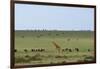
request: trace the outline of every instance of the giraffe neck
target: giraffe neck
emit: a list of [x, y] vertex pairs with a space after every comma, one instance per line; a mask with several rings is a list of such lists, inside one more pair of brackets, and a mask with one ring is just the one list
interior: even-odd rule
[[57, 43], [53, 42], [53, 43], [56, 48], [60, 48], [60, 47]]

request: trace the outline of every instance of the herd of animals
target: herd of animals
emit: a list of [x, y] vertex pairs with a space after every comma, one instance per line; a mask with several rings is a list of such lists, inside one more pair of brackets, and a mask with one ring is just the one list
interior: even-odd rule
[[[69, 48], [61, 49], [61, 48], [57, 43], [53, 41], [52, 43], [53, 45], [59, 53], [62, 52], [73, 52], [74, 51], [79, 52], [81, 50], [79, 48], [75, 48], [71, 49], [73, 48]], [[47, 50], [42, 48], [40, 49], [32, 49], [29, 51], [34, 52], [45, 52]], [[28, 52], [29, 50], [28, 49], [24, 49], [24, 52]], [[15, 49], [14, 52], [17, 52], [19, 50]], [[88, 53], [90, 50], [91, 49], [87, 49]]]
[[[23, 49], [24, 52], [29, 52], [27, 51], [36, 52], [45, 52], [47, 50], [45, 49], [41, 49], [43, 48], [39, 49], [33, 49], [27, 50], [29, 49]], [[79, 48], [73, 48], [75, 49], [70, 48], [66, 48], [61, 50], [63, 52], [73, 52], [74, 51], [79, 52], [80, 51]], [[14, 52], [18, 52], [17, 48], [16, 50], [15, 48]], [[87, 49], [88, 53], [90, 50], [91, 49]]]

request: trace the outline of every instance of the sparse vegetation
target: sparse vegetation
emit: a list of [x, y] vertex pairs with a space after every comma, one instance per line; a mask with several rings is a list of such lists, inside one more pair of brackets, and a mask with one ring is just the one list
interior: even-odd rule
[[[15, 63], [17, 64], [21, 63], [20, 64], [26, 63], [37, 64], [41, 63], [42, 64], [51, 64], [58, 63], [62, 63], [66, 64], [64, 63], [77, 62], [84, 62], [93, 61], [94, 57], [94, 55], [90, 53], [93, 53], [94, 49], [93, 38], [93, 32], [91, 31], [49, 31], [45, 30], [41, 31], [40, 30], [36, 30], [34, 31], [16, 31], [15, 34]], [[52, 41], [54, 41], [61, 47], [61, 51], [62, 52], [58, 53], [56, 48], [53, 46]], [[23, 36], [25, 37], [22, 37]]]

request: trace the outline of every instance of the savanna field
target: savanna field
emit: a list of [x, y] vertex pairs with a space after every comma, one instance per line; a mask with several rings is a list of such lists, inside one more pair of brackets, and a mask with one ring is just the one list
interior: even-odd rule
[[14, 49], [15, 53], [15, 65], [21, 65], [21, 64], [23, 65], [30, 64], [34, 65], [39, 64], [60, 64], [58, 63], [62, 64], [65, 63], [82, 62], [90, 62], [94, 60], [94, 32], [92, 31], [55, 31], [57, 30], [53, 31], [44, 31], [46, 30], [42, 31], [38, 30], [37, 32], [37, 30], [31, 31], [19, 30], [21, 31], [16, 30], [18, 31], [15, 31], [15, 51]]

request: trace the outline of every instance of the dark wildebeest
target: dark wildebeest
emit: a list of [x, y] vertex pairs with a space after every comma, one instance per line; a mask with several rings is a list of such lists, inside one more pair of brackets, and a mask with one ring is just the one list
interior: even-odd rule
[[79, 52], [79, 49], [77, 48], [74, 49], [78, 52]]
[[24, 52], [27, 52], [29, 50], [25, 49], [24, 48]]
[[88, 52], [90, 52], [90, 49], [88, 49]]
[[68, 48], [64, 48], [66, 49], [62, 49], [62, 51], [68, 51]]
[[64, 49], [67, 51], [68, 51], [68, 48]]
[[39, 52], [42, 50], [38, 49], [36, 50]]
[[25, 57], [27, 58], [31, 56], [27, 55]]
[[62, 49], [62, 52], [66, 51], [64, 50], [66, 49]]
[[14, 52], [17, 52], [17, 49], [15, 49]]
[[35, 52], [39, 52], [41, 50], [39, 49], [35, 49]]
[[68, 49], [70, 53], [71, 51], [72, 53], [72, 49]]
[[32, 52], [41, 52], [45, 51], [45, 49], [31, 49]]
[[41, 49], [41, 52], [45, 51], [45, 49]]
[[34, 50], [36, 49], [31, 49], [32, 52], [36, 51]]

